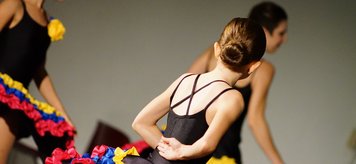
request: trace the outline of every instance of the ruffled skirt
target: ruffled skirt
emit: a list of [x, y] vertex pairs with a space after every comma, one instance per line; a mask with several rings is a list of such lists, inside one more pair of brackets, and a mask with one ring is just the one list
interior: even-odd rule
[[58, 142], [56, 141], [51, 141], [50, 138], [53, 137], [60, 140], [65, 140], [65, 144], [64, 148], [69, 148], [74, 146], [74, 141], [73, 139], [76, 132], [73, 126], [69, 125], [60, 112], [56, 111], [53, 107], [46, 103], [36, 100], [20, 82], [14, 80], [6, 74], [0, 73], [0, 117], [4, 118], [9, 127], [11, 131], [15, 135], [17, 139], [31, 135], [33, 135], [36, 141], [35, 135], [39, 140], [43, 139], [44, 141], [43, 145], [52, 144], [47, 142]]

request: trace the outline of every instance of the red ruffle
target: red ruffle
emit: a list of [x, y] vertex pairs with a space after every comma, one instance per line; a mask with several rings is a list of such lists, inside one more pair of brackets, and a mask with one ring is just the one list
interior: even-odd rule
[[129, 148], [135, 147], [138, 153], [140, 153], [144, 150], [148, 148], [150, 148], [150, 146], [143, 140], [139, 140], [141, 141], [137, 141], [132, 143], [126, 144], [124, 146], [120, 147], [124, 150], [131, 149]]
[[68, 141], [67, 146], [67, 148], [72, 147], [74, 144], [73, 138], [75, 134], [75, 129], [65, 121], [61, 121], [57, 123], [51, 119], [45, 120], [42, 119], [42, 115], [39, 111], [35, 109], [34, 105], [27, 101], [22, 101], [14, 94], [7, 94], [5, 87], [2, 85], [0, 85], [0, 102], [6, 104], [10, 109], [15, 110], [20, 110], [24, 112], [27, 117], [34, 121], [36, 129], [39, 135], [44, 136], [46, 132], [48, 132], [52, 135], [57, 137], [61, 137], [65, 135], [67, 133], [68, 136], [72, 138], [72, 139]]
[[103, 145], [99, 145], [101, 146], [95, 146], [91, 154], [91, 158], [95, 158], [93, 157], [97, 156], [101, 158], [105, 153], [108, 147], [109, 146]]
[[64, 151], [62, 149], [58, 148], [57, 148], [52, 152], [52, 156], [51, 157], [47, 157], [45, 161], [46, 164], [59, 164], [63, 163], [60, 161], [69, 160], [75, 158], [80, 158], [80, 153], [79, 155], [75, 149], [76, 148], [70, 148]]

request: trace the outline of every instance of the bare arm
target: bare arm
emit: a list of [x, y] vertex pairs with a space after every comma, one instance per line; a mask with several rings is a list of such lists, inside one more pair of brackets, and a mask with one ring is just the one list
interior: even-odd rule
[[18, 5], [19, 7], [20, 2], [16, 0], [5, 0], [0, 2], [0, 31], [2, 31], [7, 24], [8, 26], [10, 22], [14, 16], [16, 12]]
[[209, 48], [196, 59], [188, 70], [187, 72], [199, 74], [200, 73], [204, 73], [208, 71], [208, 68], [211, 56], [215, 55], [214, 54], [214, 50], [213, 46], [210, 46]]
[[73, 124], [71, 120], [65, 110], [58, 96], [51, 79], [46, 70], [44, 65], [43, 63], [37, 71], [34, 77], [34, 80], [39, 91], [45, 100], [51, 105], [58, 111], [63, 114], [63, 116], [69, 124], [73, 126]]
[[184, 75], [183, 75], [174, 82], [162, 93], [145, 106], [139, 113], [132, 124], [133, 129], [154, 149], [157, 145], [162, 135], [161, 131], [160, 130], [157, 126], [156, 124], [158, 120], [159, 120], [169, 111], [170, 97], [173, 91], [177, 85], [180, 80]]
[[218, 143], [223, 135], [229, 127], [234, 120], [238, 117], [241, 112], [243, 108], [243, 100], [241, 94], [237, 92], [232, 92], [230, 91], [221, 96], [219, 99], [224, 100], [217, 104], [215, 114], [208, 128], [203, 137], [198, 140], [192, 145], [186, 145], [182, 144], [174, 138], [166, 138], [162, 137], [162, 139], [158, 146], [159, 152], [163, 157], [169, 160], [186, 160], [198, 158], [209, 154], [214, 151]]
[[268, 91], [274, 76], [274, 67], [269, 63], [265, 61], [257, 71], [256, 71], [251, 83], [253, 91], [251, 97], [249, 104], [248, 117], [248, 123], [258, 144], [263, 150], [268, 157], [272, 162], [274, 164], [280, 164], [284, 163], [275, 145], [274, 145], [271, 133], [265, 116], [266, 100], [268, 95]]

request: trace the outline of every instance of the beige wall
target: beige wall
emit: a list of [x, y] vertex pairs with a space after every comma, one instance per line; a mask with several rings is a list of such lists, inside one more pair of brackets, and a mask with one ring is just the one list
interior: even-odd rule
[[[141, 108], [163, 90], [178, 76], [185, 71], [196, 57], [217, 38], [225, 24], [232, 18], [237, 16], [246, 17], [250, 8], [259, 1], [255, 0], [248, 1], [236, 0], [225, 1], [201, 0], [159, 0], [155, 1], [121, 0], [66, 0], [62, 3], [47, 0], [46, 5], [49, 14], [62, 20], [68, 29], [63, 41], [52, 44], [48, 53], [47, 66], [59, 94], [74, 122], [79, 132], [76, 143], [79, 152], [83, 152], [89, 141], [97, 120], [101, 119], [123, 130], [134, 140], [138, 140], [139, 136], [131, 130], [130, 124]], [[355, 7], [356, 1], [351, 0], [337, 1], [332, 0], [306, 1], [281, 1], [275, 1], [285, 7], [289, 16], [288, 42], [274, 56], [266, 56], [276, 65], [277, 73], [270, 92], [267, 115], [276, 144], [287, 163], [325, 164], [350, 163], [353, 153], [346, 145], [347, 140], [356, 124], [355, 93], [356, 75], [356, 51], [354, 39], [356, 35]], [[269, 163], [255, 142], [249, 130], [245, 127], [243, 133], [243, 142], [242, 147], [244, 162], [249, 163]], [[32, 87], [33, 92], [38, 95]], [[28, 140], [24, 141], [33, 144]]]

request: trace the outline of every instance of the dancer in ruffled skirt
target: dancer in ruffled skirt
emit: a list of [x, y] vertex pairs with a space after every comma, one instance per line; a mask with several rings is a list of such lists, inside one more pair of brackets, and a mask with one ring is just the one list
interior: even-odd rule
[[[64, 149], [72, 147], [74, 143], [73, 138], [75, 133], [75, 129], [55, 91], [54, 87], [45, 67], [46, 52], [50, 44], [51, 40], [55, 40], [59, 37], [52, 34], [52, 38], [48, 35], [54, 32], [47, 28], [48, 24], [47, 16], [43, 6], [44, 0], [4, 0], [0, 2], [0, 132], [1, 136], [0, 143], [0, 164], [5, 164], [14, 142], [24, 137], [33, 136], [38, 148], [38, 150], [43, 160], [57, 147]], [[48, 104], [43, 102], [37, 101], [28, 91], [28, 86], [33, 79], [39, 91]]]

